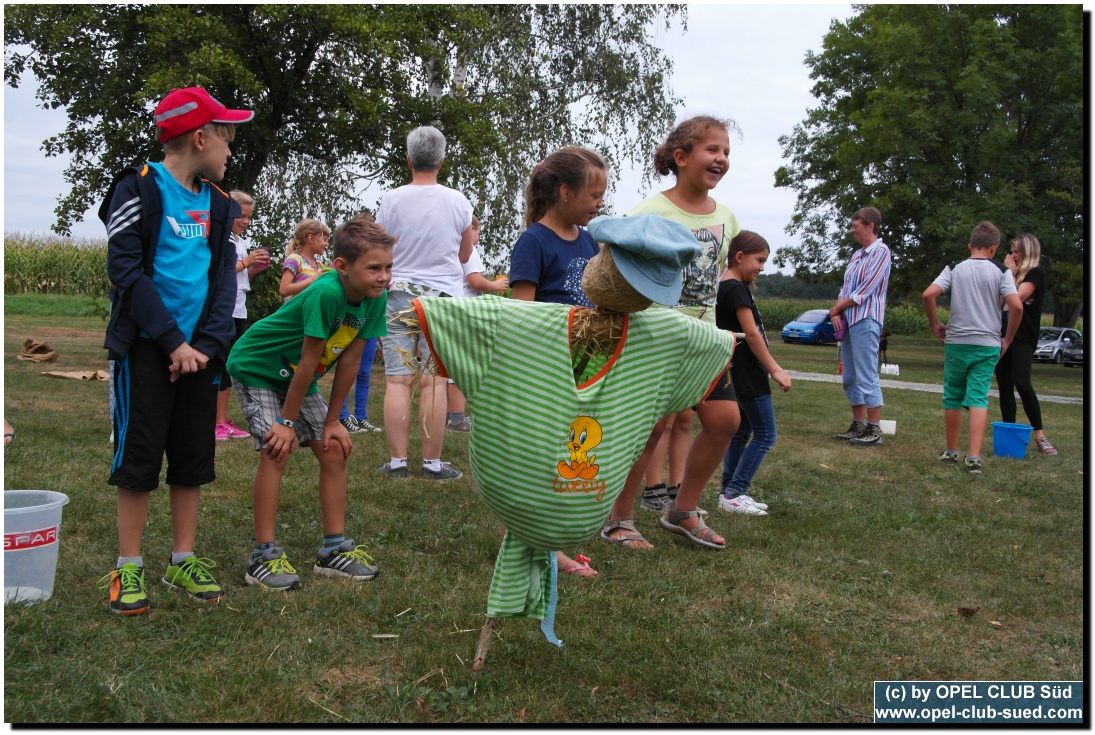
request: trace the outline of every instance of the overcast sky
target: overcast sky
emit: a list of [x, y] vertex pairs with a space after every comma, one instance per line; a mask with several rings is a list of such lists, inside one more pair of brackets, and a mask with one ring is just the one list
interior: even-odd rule
[[[816, 103], [810, 93], [812, 84], [803, 61], [808, 50], [820, 52], [822, 39], [834, 18], [843, 21], [852, 16], [851, 5], [796, 5], [693, 4], [689, 6], [687, 34], [680, 31], [679, 25], [667, 32], [658, 30], [658, 39], [675, 64], [671, 85], [684, 104], [678, 111], [678, 119], [701, 113], [735, 120], [741, 130], [741, 137], [731, 134], [730, 170], [712, 195], [733, 209], [744, 227], [761, 233], [776, 249], [791, 239], [783, 232], [791, 217], [795, 200], [792, 190], [774, 188], [774, 171], [783, 163], [778, 137], [790, 133]], [[68, 161], [45, 157], [40, 143], [63, 129], [67, 118], [62, 110], [42, 110], [33, 95], [34, 79], [26, 72], [19, 89], [4, 87], [4, 231], [49, 232], [58, 199], [68, 190], [61, 176]], [[654, 183], [652, 189], [642, 193], [640, 171], [624, 171], [610, 204], [615, 212], [625, 212], [652, 192], [670, 187], [672, 177]], [[104, 238], [104, 229], [91, 210], [72, 230], [76, 237]]]

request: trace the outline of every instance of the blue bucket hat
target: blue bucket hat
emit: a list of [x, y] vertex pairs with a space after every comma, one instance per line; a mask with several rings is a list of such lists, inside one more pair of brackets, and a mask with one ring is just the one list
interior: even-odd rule
[[587, 229], [595, 239], [610, 248], [613, 261], [624, 278], [637, 292], [659, 304], [672, 305], [679, 301], [683, 285], [683, 269], [700, 254], [701, 250], [693, 233], [683, 225], [656, 214], [641, 214], [627, 217], [599, 216], [590, 221]]

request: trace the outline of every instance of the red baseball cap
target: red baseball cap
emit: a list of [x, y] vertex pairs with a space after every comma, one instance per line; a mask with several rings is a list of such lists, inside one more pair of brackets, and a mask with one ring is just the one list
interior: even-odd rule
[[190, 131], [195, 130], [209, 123], [241, 124], [250, 121], [254, 115], [253, 111], [229, 109], [210, 95], [205, 89], [196, 87], [172, 90], [157, 106], [154, 113], [155, 124], [159, 131], [158, 140], [163, 143]]

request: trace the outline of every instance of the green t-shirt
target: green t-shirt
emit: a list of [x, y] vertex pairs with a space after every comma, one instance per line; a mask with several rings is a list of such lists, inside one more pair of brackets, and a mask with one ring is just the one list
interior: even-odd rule
[[716, 300], [719, 278], [727, 260], [730, 242], [742, 229], [731, 208], [717, 202], [715, 211], [708, 215], [697, 215], [686, 212], [675, 205], [661, 192], [640, 203], [626, 214], [631, 215], [653, 213], [684, 225], [691, 230], [699, 242], [701, 252], [684, 271], [684, 282], [681, 297], [673, 308], [680, 309], [687, 315], [701, 318], [714, 325], [714, 308]]
[[233, 346], [227, 364], [227, 369], [232, 378], [244, 385], [268, 388], [283, 393], [287, 391], [302, 354], [304, 336], [323, 338], [326, 342], [319, 364], [307, 393], [318, 393], [317, 382], [332, 366], [355, 338], [363, 339], [387, 335], [386, 310], [386, 293], [377, 299], [364, 299], [357, 305], [349, 303], [337, 271], [331, 270], [316, 279], [312, 285], [280, 307], [277, 311], [251, 326]]

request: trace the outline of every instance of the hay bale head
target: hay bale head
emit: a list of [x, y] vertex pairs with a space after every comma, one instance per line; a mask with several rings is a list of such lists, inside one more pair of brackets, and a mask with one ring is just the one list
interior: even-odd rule
[[588, 299], [599, 308], [622, 313], [631, 313], [647, 309], [653, 302], [634, 289], [624, 278], [613, 261], [610, 247], [604, 246], [598, 255], [591, 259], [585, 268], [581, 285]]

